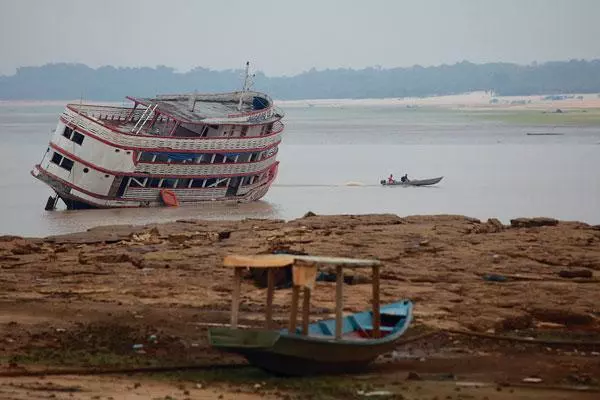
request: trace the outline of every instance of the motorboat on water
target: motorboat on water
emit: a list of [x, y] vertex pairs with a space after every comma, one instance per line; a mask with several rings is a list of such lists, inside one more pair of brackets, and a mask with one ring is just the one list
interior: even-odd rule
[[443, 178], [443, 176], [439, 177], [426, 179], [422, 179], [412, 180], [407, 179], [403, 181], [401, 180], [395, 180], [383, 179], [379, 181], [382, 186], [427, 186], [434, 185], [440, 182]]

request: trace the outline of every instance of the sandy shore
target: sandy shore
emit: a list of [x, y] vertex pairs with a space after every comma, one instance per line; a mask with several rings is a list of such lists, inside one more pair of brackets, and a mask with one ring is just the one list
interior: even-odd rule
[[[0, 236], [0, 351], [6, 371], [43, 365], [98, 366], [191, 363], [238, 363], [242, 360], [213, 351], [206, 344], [206, 324], [227, 322], [230, 297], [230, 271], [220, 267], [223, 256], [233, 253], [250, 254], [267, 253], [280, 250], [320, 255], [380, 258], [385, 264], [382, 274], [382, 302], [390, 302], [407, 297], [415, 301], [414, 333], [432, 329], [456, 329], [483, 334], [600, 341], [600, 226], [546, 219], [515, 220], [508, 227], [495, 220], [484, 222], [461, 216], [418, 216], [403, 218], [392, 215], [367, 215], [363, 216], [313, 216], [287, 222], [275, 220], [213, 221], [188, 220], [158, 225], [100, 227], [82, 233], [39, 239]], [[408, 357], [389, 362], [384, 372], [376, 373], [381, 386], [387, 387], [413, 370], [424, 376], [442, 371], [494, 384], [501, 381], [515, 382], [534, 374], [548, 384], [561, 385], [578, 383], [596, 387], [600, 373], [600, 349], [555, 348], [551, 346], [519, 346], [458, 338], [446, 333], [427, 344], [415, 346]], [[244, 324], [261, 323], [264, 291], [247, 278], [242, 286]], [[345, 292], [346, 312], [369, 308], [370, 288], [368, 276], [356, 276]], [[333, 284], [319, 281], [312, 300], [313, 318], [321, 318], [333, 314]], [[285, 324], [291, 289], [279, 289], [275, 296], [277, 320]], [[15, 378], [9, 381], [1, 379], [0, 394], [14, 389]], [[297, 392], [298, 387], [265, 392], [270, 395]], [[133, 344], [144, 344], [146, 350], [141, 354], [132, 350]], [[253, 377], [243, 391], [253, 394]], [[159, 343], [148, 343], [148, 336], [156, 334]]]
[[[476, 92], [438, 96], [394, 98], [337, 99], [319, 99], [285, 100], [275, 99], [276, 105], [286, 108], [307, 107], [368, 107], [372, 106], [383, 107], [425, 107], [455, 109], [465, 109], [498, 111], [515, 110], [542, 110], [571, 109], [595, 109], [600, 108], [600, 94], [557, 94], [565, 99], [552, 99], [547, 95], [507, 96], [497, 96], [490, 92], [478, 91]], [[70, 103], [79, 103], [80, 99], [72, 100], [0, 100], [1, 107], [60, 106]], [[87, 103], [93, 104], [115, 106], [128, 106], [127, 101], [98, 101], [88, 100]]]
[[500, 111], [515, 110], [538, 110], [575, 109], [591, 109], [600, 108], [600, 97], [596, 94], [572, 94], [564, 95], [566, 99], [551, 99], [546, 95], [510, 96], [495, 96], [489, 92], [473, 92], [469, 93], [443, 96], [393, 98], [371, 99], [326, 99], [304, 100], [287, 100], [277, 101], [278, 106], [287, 107], [367, 107], [371, 106], [388, 107], [425, 107], [455, 109]]

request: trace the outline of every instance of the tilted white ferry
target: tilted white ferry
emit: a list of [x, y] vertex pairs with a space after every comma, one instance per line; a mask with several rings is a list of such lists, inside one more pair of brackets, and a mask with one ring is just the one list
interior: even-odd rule
[[162, 95], [152, 98], [127, 97], [133, 103], [131, 107], [121, 107], [75, 104], [68, 104], [62, 114], [42, 161], [32, 169], [32, 175], [50, 186], [57, 194], [48, 199], [46, 209], [54, 209], [59, 198], [63, 200], [69, 209], [123, 207], [145, 207], [209, 201], [227, 201], [250, 202], [263, 197], [276, 177], [278, 168], [277, 153], [283, 134], [283, 112], [274, 106], [272, 99], [266, 94], [249, 90], [248, 64], [243, 91], [217, 94], [196, 94]]

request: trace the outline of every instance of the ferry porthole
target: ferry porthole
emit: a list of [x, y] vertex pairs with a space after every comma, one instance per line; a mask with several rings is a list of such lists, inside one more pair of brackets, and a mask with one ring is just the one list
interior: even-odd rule
[[109, 178], [111, 176], [107, 174], [104, 175], [105, 178]]
[[83, 172], [86, 173], [90, 172], [89, 171], [89, 170], [86, 166], [84, 169], [83, 167]]
[[116, 151], [117, 153], [121, 151], [119, 149], [115, 149], [115, 153]]

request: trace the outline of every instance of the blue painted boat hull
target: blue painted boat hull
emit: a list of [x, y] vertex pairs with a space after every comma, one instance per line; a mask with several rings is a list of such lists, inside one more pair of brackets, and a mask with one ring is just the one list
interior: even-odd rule
[[410, 324], [412, 317], [412, 302], [405, 300], [381, 307], [381, 337], [373, 338], [372, 311], [367, 311], [346, 316], [343, 320], [343, 337], [339, 340], [335, 339], [335, 320], [324, 320], [309, 325], [309, 332], [307, 336], [300, 334], [300, 328], [291, 334], [287, 330], [273, 331], [254, 329], [211, 328], [208, 333], [211, 345], [222, 350], [243, 355], [252, 364], [273, 373], [285, 375], [306, 375], [318, 373], [335, 373], [356, 371], [364, 368], [380, 355], [393, 350]]

